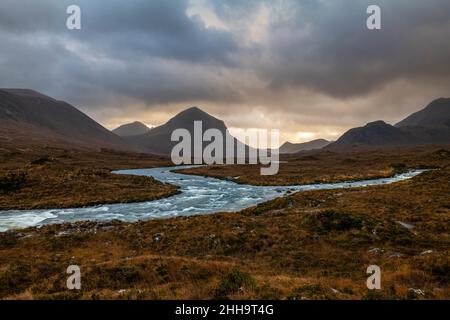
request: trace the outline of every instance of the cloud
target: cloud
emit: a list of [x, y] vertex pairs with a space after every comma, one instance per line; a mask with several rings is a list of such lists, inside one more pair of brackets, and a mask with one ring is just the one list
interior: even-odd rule
[[[196, 104], [224, 119], [229, 126], [238, 128], [267, 126], [284, 128], [286, 138], [301, 139], [298, 132], [312, 132], [317, 137], [333, 138], [335, 133], [377, 118], [395, 121], [441, 95], [450, 95], [450, 2], [446, 0], [399, 0], [395, 1], [317, 0], [297, 1], [293, 0], [259, 1], [186, 0], [76, 1], [82, 11], [82, 30], [70, 31], [65, 28], [66, 8], [74, 1], [64, 0], [3, 0], [0, 4], [0, 87], [31, 87], [75, 104], [107, 125], [125, 119], [146, 117], [144, 121], [154, 124], [188, 106]], [[369, 4], [379, 4], [382, 14], [382, 30], [372, 32], [366, 28], [366, 9]], [[152, 114], [159, 120], [153, 121]]]
[[261, 77], [270, 82], [270, 87], [274, 90], [285, 87], [294, 86], [306, 87], [337, 97], [347, 97], [363, 95], [379, 88], [387, 83], [402, 78], [450, 75], [450, 42], [445, 40], [450, 34], [450, 2], [437, 0], [429, 2], [409, 1], [378, 1], [382, 11], [382, 29], [378, 31], [370, 31], [365, 26], [367, 16], [365, 9], [374, 1], [309, 1], [290, 8], [290, 18], [283, 20], [274, 20], [271, 25], [269, 39], [261, 51], [265, 52], [257, 68]]

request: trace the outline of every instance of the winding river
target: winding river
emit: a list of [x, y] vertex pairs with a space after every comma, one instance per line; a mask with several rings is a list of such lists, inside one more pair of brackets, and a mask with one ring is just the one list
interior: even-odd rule
[[125, 170], [115, 171], [116, 174], [126, 174], [146, 176], [151, 176], [160, 181], [169, 183], [179, 186], [181, 193], [170, 197], [152, 201], [136, 203], [127, 203], [109, 204], [92, 207], [61, 209], [19, 210], [0, 211], [0, 231], [42, 225], [85, 220], [104, 221], [115, 219], [126, 221], [133, 221], [158, 218], [214, 213], [214, 212], [237, 211], [283, 195], [290, 191], [293, 192], [311, 190], [361, 187], [387, 184], [412, 178], [426, 170], [414, 170], [387, 178], [359, 181], [352, 181], [340, 183], [302, 185], [292, 186], [254, 186], [237, 184], [231, 181], [217, 179], [200, 176], [188, 175], [171, 172], [173, 170], [189, 168], [193, 166], [177, 166], [146, 169]]

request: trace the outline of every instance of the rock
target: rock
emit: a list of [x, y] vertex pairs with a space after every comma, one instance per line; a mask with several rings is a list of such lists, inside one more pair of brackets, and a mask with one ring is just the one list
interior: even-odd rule
[[34, 159], [30, 161], [30, 164], [35, 165], [40, 165], [45, 164], [50, 162], [54, 162], [52, 161], [56, 160], [52, 157], [48, 156], [44, 156], [42, 157], [41, 157]]
[[390, 253], [389, 258], [399, 258], [405, 256], [401, 253], [395, 252], [391, 254]]
[[57, 237], [65, 236], [70, 234], [70, 232], [68, 231], [61, 231], [57, 233], [56, 236]]
[[33, 238], [37, 236], [37, 234], [35, 233], [30, 233], [26, 234], [20, 234], [20, 237], [19, 234], [17, 236], [21, 239]]
[[368, 249], [368, 253], [376, 254], [380, 254], [384, 253], [384, 250], [379, 248], [375, 248], [377, 247], [373, 248], [369, 250]]
[[408, 290], [412, 292], [416, 295], [419, 295], [424, 296], [425, 294], [426, 293], [422, 290], [421, 289], [409, 288]]
[[98, 228], [100, 229], [98, 230], [102, 231], [106, 231], [114, 229], [114, 226], [102, 226]]
[[402, 226], [408, 229], [409, 230], [413, 229], [415, 226], [411, 224], [400, 221], [397, 221], [395, 222]]
[[159, 243], [163, 238], [164, 234], [162, 233], [158, 233], [156, 234], [155, 234], [153, 239], [154, 239], [155, 242]]

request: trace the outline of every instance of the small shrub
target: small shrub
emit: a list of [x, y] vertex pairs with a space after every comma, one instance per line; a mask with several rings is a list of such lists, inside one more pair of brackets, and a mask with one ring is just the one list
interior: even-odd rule
[[79, 290], [76, 290], [72, 291], [66, 291], [43, 295], [37, 295], [35, 298], [39, 300], [78, 300], [82, 298], [82, 292]]
[[32, 165], [41, 165], [54, 161], [54, 159], [52, 157], [48, 156], [44, 156], [31, 160], [30, 163]]
[[450, 281], [450, 258], [446, 257], [438, 257], [427, 263], [423, 263], [422, 267], [431, 271], [431, 274], [434, 279], [439, 282], [445, 285], [447, 285]]
[[387, 290], [367, 290], [367, 293], [361, 298], [364, 300], [394, 300], [398, 299], [394, 291], [391, 288]]
[[309, 299], [325, 299], [326, 297], [326, 292], [324, 288], [319, 284], [314, 284], [310, 285], [306, 285], [295, 288], [292, 292], [288, 299], [292, 300]]
[[136, 266], [117, 266], [109, 268], [103, 268], [95, 267], [86, 277], [86, 281], [82, 282], [87, 284], [85, 289], [89, 290], [94, 288], [109, 289], [115, 290], [132, 287], [138, 284], [143, 280], [142, 277], [140, 268]]
[[252, 215], [260, 215], [265, 213], [271, 210], [277, 210], [282, 209], [288, 206], [290, 202], [289, 198], [281, 197], [270, 201], [264, 202], [260, 204], [259, 204], [254, 207], [245, 210], [243, 211]]
[[31, 270], [30, 266], [26, 265], [18, 264], [14, 264], [4, 271], [0, 273], [0, 298], [10, 294], [17, 294], [22, 292], [31, 285], [32, 281], [30, 276]]
[[169, 282], [170, 278], [170, 274], [168, 266], [166, 264], [162, 264], [155, 268], [155, 270], [156, 274], [160, 277], [162, 282], [165, 283], [165, 282]]
[[6, 233], [0, 233], [0, 249], [5, 249], [14, 247], [18, 242], [18, 237], [13, 234], [8, 233], [4, 232]]
[[321, 234], [325, 234], [331, 231], [345, 231], [353, 229], [360, 229], [363, 227], [364, 217], [361, 215], [350, 214], [345, 212], [340, 212], [332, 210], [325, 210], [327, 211], [322, 211], [314, 215], [308, 215], [304, 221], [306, 226], [312, 231], [317, 232]]
[[0, 192], [5, 192], [3, 193], [12, 192], [18, 190], [23, 187], [26, 183], [28, 178], [27, 174], [24, 172], [14, 172], [10, 173], [5, 174], [7, 175], [0, 176]]
[[240, 290], [244, 290], [248, 288], [253, 290], [256, 286], [256, 280], [249, 273], [240, 271], [241, 270], [233, 270], [223, 277], [216, 291], [216, 297], [223, 298], [232, 293], [236, 293]]

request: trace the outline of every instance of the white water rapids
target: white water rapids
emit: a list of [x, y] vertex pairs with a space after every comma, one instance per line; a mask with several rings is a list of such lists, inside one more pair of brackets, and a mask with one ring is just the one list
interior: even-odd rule
[[116, 219], [124, 221], [134, 221], [158, 218], [225, 212], [237, 211], [284, 195], [289, 191], [293, 192], [324, 189], [334, 189], [373, 186], [387, 184], [409, 179], [421, 173], [426, 170], [414, 170], [387, 178], [337, 183], [288, 186], [254, 186], [237, 184], [231, 181], [199, 176], [182, 174], [171, 172], [173, 170], [188, 168], [192, 166], [177, 166], [146, 169], [123, 170], [113, 172], [119, 174], [127, 174], [147, 176], [151, 176], [160, 181], [179, 186], [181, 193], [173, 196], [157, 200], [135, 203], [126, 203], [108, 204], [91, 207], [58, 209], [16, 210], [0, 211], [0, 231], [22, 228], [32, 226], [85, 220], [98, 221], [106, 221]]

